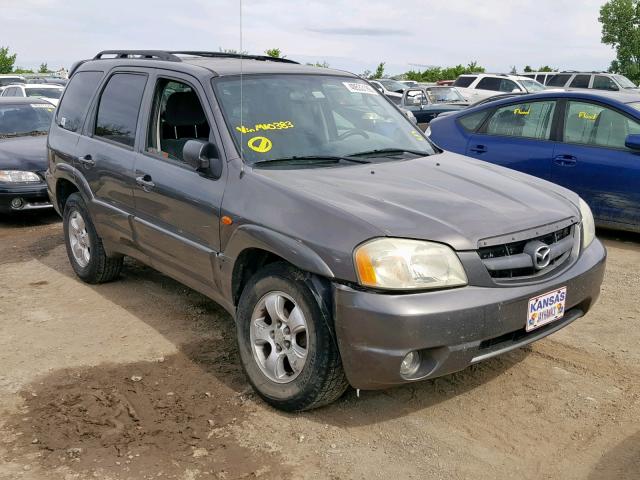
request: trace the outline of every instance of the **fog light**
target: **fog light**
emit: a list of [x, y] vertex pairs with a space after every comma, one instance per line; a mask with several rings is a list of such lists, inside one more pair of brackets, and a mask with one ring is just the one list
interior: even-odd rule
[[420, 354], [416, 351], [412, 351], [405, 356], [401, 364], [400, 370], [400, 374], [405, 377], [415, 374], [418, 369], [420, 365]]
[[19, 209], [23, 208], [24, 204], [24, 200], [22, 198], [18, 197], [15, 198], [11, 200], [11, 207], [14, 209]]

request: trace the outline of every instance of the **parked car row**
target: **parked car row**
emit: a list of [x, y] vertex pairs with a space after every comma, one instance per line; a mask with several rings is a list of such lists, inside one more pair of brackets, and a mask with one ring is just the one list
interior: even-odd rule
[[534, 72], [521, 74], [523, 76], [535, 80], [547, 86], [551, 87], [577, 89], [590, 89], [607, 91], [632, 92], [640, 92], [640, 88], [623, 75], [607, 73], [608, 72], [565, 72]]

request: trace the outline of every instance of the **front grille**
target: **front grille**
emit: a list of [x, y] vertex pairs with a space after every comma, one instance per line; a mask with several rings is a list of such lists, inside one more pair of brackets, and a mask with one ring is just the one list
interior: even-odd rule
[[[491, 277], [497, 279], [509, 279], [538, 276], [549, 272], [568, 260], [574, 245], [575, 226], [571, 225], [541, 236], [503, 244], [478, 248], [478, 253]], [[536, 266], [536, 261], [530, 250], [537, 245], [549, 247], [549, 253], [550, 259], [547, 265], [542, 268]]]

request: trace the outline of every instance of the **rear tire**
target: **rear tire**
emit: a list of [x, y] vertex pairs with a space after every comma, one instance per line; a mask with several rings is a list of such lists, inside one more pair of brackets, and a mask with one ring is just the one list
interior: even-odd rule
[[77, 276], [87, 283], [96, 284], [108, 282], [117, 278], [120, 273], [123, 263], [123, 257], [108, 257], [105, 252], [101, 238], [97, 234], [84, 200], [79, 193], [74, 193], [69, 196], [64, 206], [63, 217], [63, 224], [66, 248], [70, 263]]
[[348, 387], [339, 352], [330, 328], [331, 320], [330, 313], [321, 307], [304, 280], [310, 276], [285, 263], [278, 262], [268, 265], [253, 276], [243, 290], [237, 310], [237, 336], [242, 365], [249, 380], [256, 392], [269, 404], [284, 411], [301, 411], [319, 407], [331, 403], [340, 397]]

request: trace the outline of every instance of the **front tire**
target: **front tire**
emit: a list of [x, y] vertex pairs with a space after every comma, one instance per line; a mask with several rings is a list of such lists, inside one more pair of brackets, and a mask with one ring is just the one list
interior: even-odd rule
[[287, 411], [301, 411], [319, 407], [331, 403], [340, 397], [348, 387], [337, 346], [330, 329], [330, 314], [321, 307], [304, 280], [308, 275], [287, 264], [278, 262], [267, 266], [252, 277], [242, 293], [237, 310], [237, 336], [242, 365], [252, 386], [263, 399], [276, 408]]
[[84, 200], [78, 192], [70, 195], [65, 204], [63, 214], [63, 226], [67, 253], [72, 267], [76, 274], [85, 282], [92, 284], [97, 284], [111, 281], [118, 277], [123, 264], [123, 257], [112, 258], [106, 255], [101, 238], [97, 234]]

